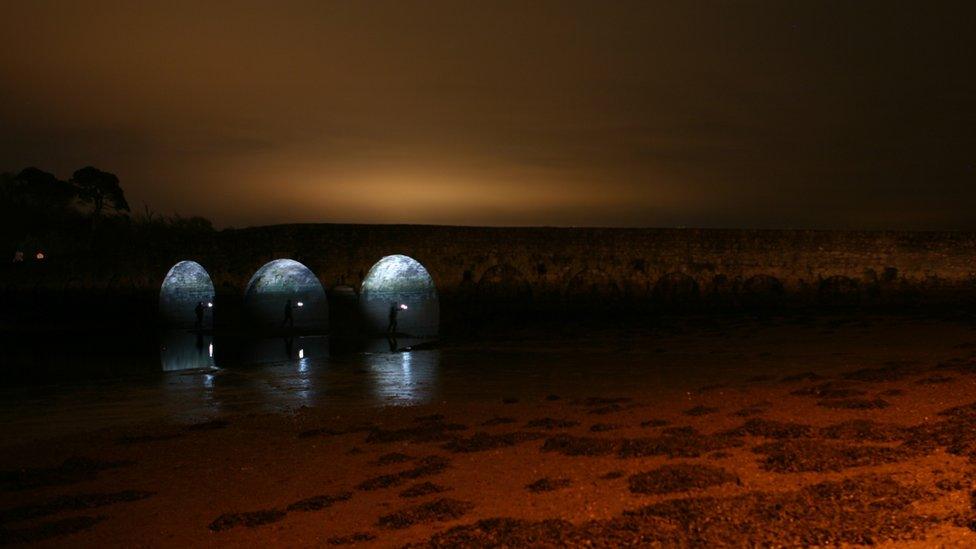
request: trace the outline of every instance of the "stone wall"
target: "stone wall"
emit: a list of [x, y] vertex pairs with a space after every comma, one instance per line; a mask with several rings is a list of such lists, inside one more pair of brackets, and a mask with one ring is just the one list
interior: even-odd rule
[[250, 276], [271, 259], [292, 258], [310, 267], [328, 291], [345, 285], [357, 289], [372, 265], [387, 254], [403, 254], [419, 260], [431, 273], [444, 305], [473, 302], [515, 307], [561, 305], [688, 307], [741, 307], [794, 304], [898, 304], [908, 302], [961, 303], [976, 298], [976, 233], [948, 232], [873, 232], [789, 230], [616, 229], [574, 228], [501, 228], [310, 224], [269, 226], [217, 232], [208, 242], [186, 242], [185, 251], [153, 255], [151, 260], [127, 266], [123, 260], [88, 263], [99, 267], [70, 266], [48, 272], [32, 268], [32, 275], [5, 276], [4, 287], [22, 291], [24, 284], [68, 291], [94, 289], [108, 293], [155, 294], [170, 266], [183, 259], [196, 260], [210, 272], [219, 296], [242, 296]]
[[784, 302], [818, 303], [879, 302], [904, 299], [940, 301], [971, 297], [976, 291], [976, 233], [858, 232], [790, 230], [602, 229], [581, 228], [484, 228], [417, 226], [287, 225], [228, 231], [219, 234], [219, 256], [205, 260], [219, 287], [241, 289], [254, 271], [272, 258], [291, 257], [308, 265], [328, 289], [342, 284], [358, 288], [370, 267], [383, 256], [400, 253], [415, 258], [429, 270], [441, 295], [504, 302], [588, 300], [595, 302], [655, 302], [662, 306], [699, 305], [745, 305]]

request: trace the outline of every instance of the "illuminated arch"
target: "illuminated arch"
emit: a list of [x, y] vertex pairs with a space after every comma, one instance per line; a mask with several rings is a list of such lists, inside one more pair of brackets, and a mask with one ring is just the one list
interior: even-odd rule
[[289, 259], [272, 260], [260, 268], [251, 278], [246, 287], [244, 301], [245, 310], [253, 324], [266, 327], [281, 326], [285, 316], [284, 312], [288, 301], [291, 301], [294, 324], [295, 328], [316, 328], [323, 329], [328, 326], [328, 305], [325, 292], [320, 282], [313, 272], [300, 262]]
[[439, 330], [439, 301], [434, 281], [424, 266], [414, 259], [404, 255], [391, 255], [382, 258], [372, 266], [363, 282], [361, 290], [361, 305], [367, 330], [374, 333], [387, 332], [390, 325], [391, 307], [404, 304], [408, 309], [398, 311], [396, 332], [417, 337], [436, 336]]
[[172, 326], [192, 326], [196, 324], [196, 305], [202, 302], [206, 307], [204, 319], [204, 327], [210, 327], [212, 323], [211, 309], [207, 304], [212, 304], [214, 293], [214, 286], [208, 273], [199, 263], [192, 261], [180, 261], [169, 270], [161, 286], [159, 300], [159, 310], [162, 321], [166, 324]]

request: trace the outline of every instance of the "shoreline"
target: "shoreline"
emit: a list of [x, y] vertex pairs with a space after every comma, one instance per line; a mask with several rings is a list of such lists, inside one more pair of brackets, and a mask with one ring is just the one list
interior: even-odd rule
[[[228, 410], [195, 420], [158, 419], [5, 446], [0, 459], [0, 509], [31, 518], [2, 521], [5, 539], [33, 539], [43, 545], [219, 546], [284, 544], [298, 546], [356, 543], [378, 546], [527, 543], [615, 545], [640, 538], [641, 543], [752, 545], [776, 538], [787, 543], [896, 543], [904, 546], [975, 543], [968, 492], [976, 479], [976, 404], [976, 334], [971, 324], [875, 317], [857, 322], [818, 321], [810, 325], [748, 323], [656, 337], [677, 376], [653, 391], [635, 384], [602, 385], [576, 377], [583, 367], [565, 368], [567, 378], [526, 385], [508, 377], [482, 387], [496, 396], [469, 400], [442, 395], [413, 406], [344, 407], [313, 401], [285, 412]], [[618, 346], [598, 349], [580, 359], [580, 364], [611, 364], [625, 372], [657, 354], [638, 345], [636, 355], [618, 338]], [[540, 340], [498, 341], [491, 359], [503, 368], [508, 359], [536, 348], [558, 358], [593, 344], [584, 339], [554, 355]], [[710, 359], [725, 366], [699, 378], [686, 366]], [[455, 391], [466, 378], [442, 378], [438, 390]], [[63, 503], [83, 496], [87, 504], [66, 510]], [[764, 511], [769, 504], [783, 511], [782, 518]], [[540, 363], [535, 371], [557, 371]]]

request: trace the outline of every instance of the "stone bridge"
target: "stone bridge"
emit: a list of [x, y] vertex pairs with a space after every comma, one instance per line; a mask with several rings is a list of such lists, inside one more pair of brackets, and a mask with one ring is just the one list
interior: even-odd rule
[[[219, 292], [242, 292], [250, 276], [268, 260], [290, 257], [307, 265], [328, 290], [347, 285], [357, 290], [370, 267], [383, 256], [403, 253], [425, 265], [445, 302], [463, 299], [515, 304], [566, 302], [597, 304], [655, 303], [659, 306], [743, 306], [773, 304], [862, 304], [913, 301], [941, 302], [972, 298], [976, 293], [976, 234], [956, 232], [915, 232], [774, 230], [542, 228], [502, 228], [309, 224], [285, 225], [221, 231], [211, 252], [194, 257], [210, 271]], [[161, 283], [165, 268], [157, 275]]]
[[673, 229], [508, 228], [386, 225], [303, 224], [224, 230], [163, 248], [144, 243], [131, 244], [143, 253], [132, 256], [53, 259], [46, 265], [3, 268], [4, 303], [23, 311], [34, 309], [41, 299], [45, 307], [99, 307], [112, 301], [143, 303], [137, 307], [155, 309], [160, 287], [169, 268], [182, 259], [197, 261], [207, 270], [224, 305], [242, 300], [248, 281], [268, 260], [290, 258], [307, 266], [328, 292], [354, 298], [370, 268], [385, 255], [402, 254], [416, 259], [430, 272], [445, 312], [492, 307], [519, 310], [535, 308], [563, 311], [609, 307], [718, 309], [775, 306], [949, 304], [955, 306], [976, 303], [976, 232], [942, 232]]

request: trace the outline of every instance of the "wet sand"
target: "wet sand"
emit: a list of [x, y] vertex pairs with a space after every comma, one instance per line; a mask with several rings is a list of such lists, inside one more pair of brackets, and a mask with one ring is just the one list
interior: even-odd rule
[[[59, 546], [348, 545], [492, 546], [621, 545], [706, 546], [885, 544], [911, 546], [976, 545], [976, 335], [970, 320], [878, 317], [858, 320], [766, 321], [657, 334], [640, 348], [683, 354], [667, 375], [647, 369], [624, 348], [585, 356], [596, 375], [524, 384], [502, 377], [468, 393], [455, 389], [407, 406], [345, 406], [315, 402], [283, 412], [237, 411], [186, 422], [161, 417], [102, 427], [78, 424], [76, 432], [6, 440], [0, 461], [0, 542]], [[600, 366], [617, 373], [616, 360], [626, 360], [631, 382], [597, 382]], [[530, 337], [491, 357], [547, 345]], [[637, 381], [644, 377], [656, 380], [653, 389]]]

